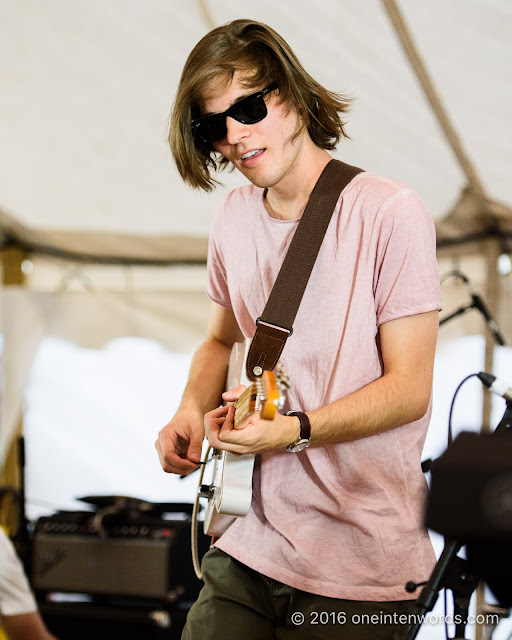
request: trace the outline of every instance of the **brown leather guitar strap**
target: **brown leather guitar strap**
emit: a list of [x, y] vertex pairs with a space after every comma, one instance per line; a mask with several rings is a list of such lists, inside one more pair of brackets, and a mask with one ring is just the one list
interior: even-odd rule
[[293, 332], [293, 324], [318, 253], [337, 202], [342, 191], [354, 177], [363, 170], [334, 159], [326, 165], [315, 186], [296, 230], [261, 317], [256, 320], [257, 328], [248, 353], [246, 368], [248, 378], [253, 381], [262, 374], [263, 370], [274, 370], [287, 340]]

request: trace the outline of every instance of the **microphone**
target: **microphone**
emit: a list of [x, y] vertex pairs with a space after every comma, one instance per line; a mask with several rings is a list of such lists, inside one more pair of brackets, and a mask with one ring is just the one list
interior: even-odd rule
[[500, 396], [506, 400], [507, 404], [512, 402], [512, 390], [505, 381], [491, 374], [485, 372], [481, 372], [476, 375], [481, 381], [491, 392], [496, 394]]
[[505, 341], [496, 322], [492, 316], [486, 304], [479, 294], [473, 292], [470, 284], [469, 288], [472, 301], [472, 306], [481, 312], [484, 317], [487, 326], [490, 332], [493, 336], [498, 344], [502, 346], [505, 345]]
[[471, 304], [461, 307], [455, 312], [440, 321], [440, 325], [453, 318], [473, 308], [478, 310], [483, 316], [485, 320], [487, 328], [497, 343], [503, 347], [505, 344], [505, 340], [487, 305], [481, 296], [475, 292], [474, 287], [468, 277], [458, 270], [453, 270], [440, 280], [442, 282], [448, 277], [453, 277], [461, 280], [468, 291], [471, 298]]

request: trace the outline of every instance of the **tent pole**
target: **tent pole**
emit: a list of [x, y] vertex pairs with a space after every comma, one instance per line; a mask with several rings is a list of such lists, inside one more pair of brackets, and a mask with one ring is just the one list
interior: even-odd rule
[[[498, 276], [497, 263], [501, 248], [499, 238], [495, 237], [488, 237], [485, 242], [484, 254], [486, 258], [486, 300], [493, 317], [496, 317], [498, 305], [500, 297], [500, 282]], [[481, 431], [488, 434], [491, 430], [491, 409], [492, 397], [491, 392], [486, 389], [483, 398], [482, 421]], [[494, 353], [496, 344], [494, 339], [487, 330], [486, 332], [485, 353], [485, 371], [492, 373], [494, 366]], [[489, 613], [490, 607], [485, 600], [485, 592], [484, 585], [481, 581], [476, 591], [476, 611], [477, 615]], [[475, 640], [484, 640], [489, 635], [484, 633], [483, 625], [477, 625], [475, 632]]]
[[485, 199], [485, 190], [473, 164], [468, 156], [460, 138], [455, 129], [432, 82], [425, 65], [415, 45], [395, 0], [382, 0], [385, 9], [399, 38], [405, 53], [416, 75], [444, 133], [465, 174], [472, 189], [475, 193]]
[[213, 30], [217, 26], [213, 19], [210, 11], [207, 4], [207, 0], [198, 0], [199, 9], [206, 24], [209, 30]]
[[[500, 243], [499, 238], [494, 237], [490, 237], [485, 240], [485, 248], [484, 253], [486, 260], [486, 277], [485, 292], [486, 300], [493, 317], [497, 317], [497, 313], [500, 296], [500, 283], [497, 270], [497, 263], [500, 252]], [[485, 361], [484, 363], [485, 371], [492, 373], [494, 366], [494, 354], [496, 343], [492, 335], [487, 331], [485, 331], [486, 340], [485, 345]], [[482, 418], [482, 432], [491, 432], [491, 409], [492, 395], [487, 389], [484, 392]]]
[[[0, 254], [2, 269], [2, 286], [25, 286], [26, 278], [21, 266], [27, 255], [25, 251], [15, 246], [10, 247], [3, 247]], [[23, 420], [21, 417], [17, 428], [15, 436], [12, 440], [9, 447], [6, 451], [1, 468], [0, 481], [1, 486], [19, 489], [21, 485], [20, 468], [18, 457], [18, 449], [17, 445], [18, 437], [23, 433]], [[7, 523], [8, 527], [12, 523]]]
[[27, 257], [26, 251], [17, 246], [2, 247], [0, 252], [2, 272], [2, 286], [8, 286], [13, 285], [20, 286], [24, 286], [26, 279], [22, 269], [23, 260]]

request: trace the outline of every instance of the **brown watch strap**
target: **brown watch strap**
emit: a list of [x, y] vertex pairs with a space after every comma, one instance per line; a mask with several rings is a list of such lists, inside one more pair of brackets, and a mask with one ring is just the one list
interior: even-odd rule
[[353, 178], [363, 170], [333, 159], [326, 165], [315, 186], [292, 240], [265, 307], [257, 322], [257, 328], [249, 350], [246, 365], [246, 372], [249, 379], [253, 381], [261, 374], [262, 370], [271, 370], [275, 368], [287, 339], [292, 333], [292, 327], [319, 250], [340, 194]]
[[300, 424], [300, 439], [307, 439], [307, 440], [311, 439], [311, 426], [309, 418], [306, 413], [299, 411], [289, 411], [284, 415], [291, 416], [295, 416], [299, 418]]

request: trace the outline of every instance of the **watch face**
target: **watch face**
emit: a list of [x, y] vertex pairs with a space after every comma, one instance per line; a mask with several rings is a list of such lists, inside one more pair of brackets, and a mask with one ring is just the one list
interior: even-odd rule
[[301, 439], [288, 446], [287, 449], [290, 452], [299, 452], [303, 450], [309, 446], [310, 444], [310, 440], [308, 439]]

